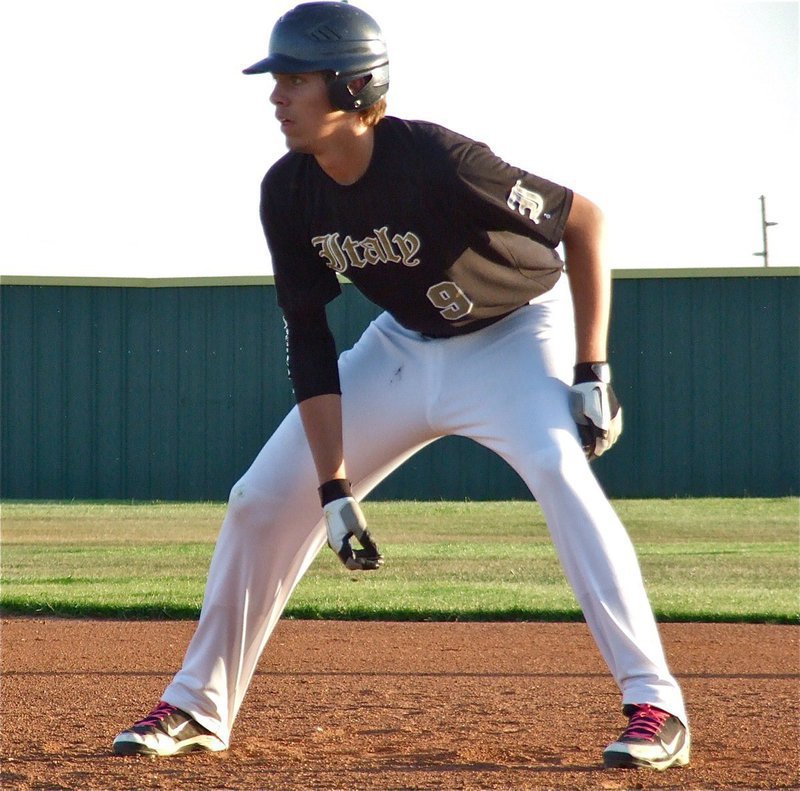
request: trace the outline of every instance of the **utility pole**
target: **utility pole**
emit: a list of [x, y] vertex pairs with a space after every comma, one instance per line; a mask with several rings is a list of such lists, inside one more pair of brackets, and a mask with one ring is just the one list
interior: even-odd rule
[[768, 222], [766, 219], [765, 196], [761, 195], [759, 198], [761, 205], [761, 217], [762, 233], [763, 247], [762, 251], [752, 254], [755, 256], [763, 257], [765, 267], [769, 267], [768, 254], [767, 228], [779, 224], [776, 222]]

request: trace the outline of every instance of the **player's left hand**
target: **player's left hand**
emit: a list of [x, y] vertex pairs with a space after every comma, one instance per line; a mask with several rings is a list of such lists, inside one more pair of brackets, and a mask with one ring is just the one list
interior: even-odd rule
[[[344, 565], [350, 570], [374, 570], [383, 565], [383, 557], [380, 553], [367, 528], [366, 520], [358, 503], [353, 497], [345, 497], [333, 501], [324, 506], [324, 511], [327, 528], [328, 544], [338, 556]], [[353, 550], [350, 541], [354, 536], [361, 545], [361, 549]]]
[[622, 409], [611, 385], [610, 366], [604, 362], [580, 363], [575, 366], [574, 383], [569, 392], [569, 402], [572, 415], [577, 425], [584, 452], [590, 461], [600, 456], [613, 446], [622, 432]]

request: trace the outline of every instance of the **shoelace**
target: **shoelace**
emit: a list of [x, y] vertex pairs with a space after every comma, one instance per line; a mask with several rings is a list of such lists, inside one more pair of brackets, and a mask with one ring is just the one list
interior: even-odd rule
[[154, 726], [159, 724], [164, 719], [176, 711], [177, 708], [161, 700], [158, 705], [143, 719], [137, 722], [135, 726]]
[[671, 715], [667, 712], [661, 710], [647, 705], [643, 705], [630, 717], [628, 726], [622, 734], [621, 739], [639, 739], [653, 741], [663, 726], [666, 721]]

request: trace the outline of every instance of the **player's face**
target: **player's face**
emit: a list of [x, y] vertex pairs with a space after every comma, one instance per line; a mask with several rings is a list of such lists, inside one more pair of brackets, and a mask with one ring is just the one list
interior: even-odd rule
[[275, 114], [289, 149], [300, 153], [319, 154], [332, 139], [334, 134], [341, 128], [345, 113], [332, 107], [329, 100], [326, 82], [321, 72], [306, 74], [274, 74], [275, 85], [269, 100], [276, 106]]

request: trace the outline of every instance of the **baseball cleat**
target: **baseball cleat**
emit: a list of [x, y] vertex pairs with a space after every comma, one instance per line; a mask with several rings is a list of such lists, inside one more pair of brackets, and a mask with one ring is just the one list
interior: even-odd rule
[[218, 737], [195, 721], [189, 715], [164, 701], [160, 701], [158, 705], [144, 718], [117, 735], [113, 742], [113, 753], [120, 755], [135, 755], [168, 756], [194, 751], [221, 751], [226, 749], [226, 745]]
[[647, 704], [640, 705], [624, 705], [623, 712], [629, 719], [629, 724], [618, 739], [607, 747], [603, 754], [605, 768], [648, 768], [658, 770], [664, 770], [674, 765], [682, 766], [689, 763], [690, 747], [690, 739], [688, 730], [678, 718], [662, 710]]

